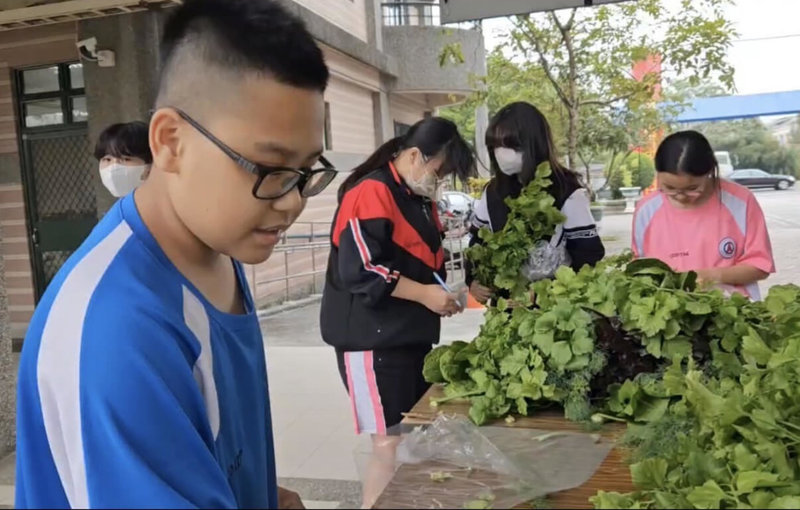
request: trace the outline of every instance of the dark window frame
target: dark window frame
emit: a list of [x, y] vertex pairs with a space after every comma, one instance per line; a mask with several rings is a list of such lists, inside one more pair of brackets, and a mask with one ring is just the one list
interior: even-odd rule
[[[86, 97], [85, 82], [84, 87], [72, 88], [70, 66], [80, 63], [78, 60], [62, 63], [45, 65], [15, 69], [14, 74], [16, 94], [16, 108], [18, 115], [20, 129], [22, 133], [31, 133], [62, 129], [66, 127], [87, 125], [88, 121], [74, 121], [72, 110], [72, 101], [78, 97]], [[63, 122], [44, 126], [28, 126], [26, 116], [26, 105], [33, 102], [50, 99], [60, 99], [61, 110]], [[25, 72], [41, 69], [54, 68], [58, 68], [58, 81], [59, 87], [57, 91], [25, 94]]]

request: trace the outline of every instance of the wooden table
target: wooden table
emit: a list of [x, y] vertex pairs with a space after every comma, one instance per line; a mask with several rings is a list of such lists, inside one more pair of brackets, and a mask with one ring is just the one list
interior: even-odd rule
[[[630, 492], [634, 490], [630, 475], [629, 466], [625, 460], [626, 454], [622, 448], [614, 447], [594, 475], [582, 486], [548, 496], [548, 504], [554, 508], [588, 509], [593, 507], [587, 500], [601, 490], [623, 492]], [[420, 488], [424, 486], [424, 495], [435, 494], [437, 490], [444, 492], [446, 488], [442, 485], [419, 476], [419, 474], [401, 466], [395, 476], [376, 503], [375, 508], [410, 508], [407, 502], [409, 486], [415, 487], [418, 501]], [[441, 385], [434, 385], [409, 413], [403, 423], [407, 425], [422, 425], [432, 423], [439, 413], [451, 415], [455, 414], [468, 416], [469, 402], [462, 402], [443, 404], [435, 408], [430, 406], [430, 399], [444, 396]], [[494, 426], [506, 426], [560, 432], [585, 432], [581, 425], [565, 420], [562, 412], [547, 411], [528, 417], [518, 417], [513, 424], [507, 424], [503, 419], [490, 424]], [[598, 432], [608, 439], [617, 439], [624, 433], [625, 427], [621, 424], [607, 424]]]

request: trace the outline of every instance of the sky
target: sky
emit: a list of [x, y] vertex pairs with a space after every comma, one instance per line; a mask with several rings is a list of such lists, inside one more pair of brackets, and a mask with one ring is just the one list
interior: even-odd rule
[[[729, 60], [735, 69], [736, 94], [751, 94], [795, 90], [800, 90], [800, 0], [736, 0], [736, 4], [727, 8], [729, 20], [733, 23], [739, 33], [728, 54]], [[498, 43], [497, 33], [505, 31], [510, 24], [506, 19], [485, 20], [484, 25], [487, 47], [491, 48]]]

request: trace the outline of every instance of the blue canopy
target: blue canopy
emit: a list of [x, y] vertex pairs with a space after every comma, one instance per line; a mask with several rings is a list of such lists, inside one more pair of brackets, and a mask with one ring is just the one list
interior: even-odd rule
[[800, 90], [792, 91], [759, 94], [702, 98], [695, 99], [692, 104], [673, 120], [682, 123], [724, 120], [752, 117], [800, 113]]

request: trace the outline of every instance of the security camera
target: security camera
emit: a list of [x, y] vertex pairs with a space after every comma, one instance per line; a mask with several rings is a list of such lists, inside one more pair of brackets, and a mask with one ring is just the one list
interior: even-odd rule
[[94, 36], [90, 38], [78, 41], [76, 45], [80, 54], [83, 59], [96, 62], [98, 60], [97, 49], [97, 40]]
[[97, 63], [99, 67], [115, 67], [115, 53], [111, 50], [98, 50], [97, 47], [98, 43], [96, 37], [92, 37], [87, 39], [81, 40], [76, 43], [80, 55], [85, 60]]

